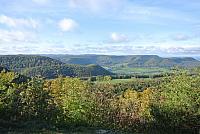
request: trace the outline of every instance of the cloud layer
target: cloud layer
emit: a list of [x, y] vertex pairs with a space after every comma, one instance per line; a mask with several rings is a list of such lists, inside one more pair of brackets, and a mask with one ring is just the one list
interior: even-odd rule
[[0, 15], [0, 24], [3, 24], [9, 27], [15, 27], [13, 28], [22, 27], [34, 28], [34, 29], [38, 27], [39, 24], [40, 23], [35, 20], [31, 18], [32, 19], [17, 18], [12, 18], [5, 15]]
[[38, 4], [43, 5], [49, 2], [49, 0], [31, 0], [35, 3]]
[[[69, 7], [75, 9], [79, 9], [86, 12], [99, 13], [101, 13], [105, 11], [112, 10], [117, 10], [117, 8], [119, 8], [122, 3], [122, 1], [120, 0], [69, 0], [68, 5], [69, 3]], [[127, 0], [123, 0], [125, 1]]]
[[172, 0], [174, 1], [166, 0], [159, 1], [145, 0], [63, 0], [20, 0], [16, 1], [0, 0], [0, 52], [5, 53], [71, 53], [75, 54], [86, 53], [115, 54], [148, 54], [171, 55], [199, 55], [200, 38], [199, 34], [200, 14], [200, 3], [196, 0]]
[[82, 45], [78, 47], [65, 47], [67, 46], [59, 47], [51, 46], [47, 47], [40, 45], [34, 45], [27, 43], [26, 42], [26, 46], [22, 45], [23, 44], [14, 45], [10, 45], [10, 47], [8, 47], [0, 46], [0, 53], [5, 54], [32, 54], [98, 54], [117, 55], [147, 55], [156, 54], [162, 56], [175, 56], [173, 55], [180, 56], [199, 56], [200, 51], [200, 47], [196, 46], [178, 47], [170, 46], [166, 47], [156, 46], [134, 46], [128, 45], [130, 46], [111, 45], [103, 46], [105, 45], [100, 45], [97, 47], [92, 46], [94, 45], [87, 45], [85, 44], [84, 48]]

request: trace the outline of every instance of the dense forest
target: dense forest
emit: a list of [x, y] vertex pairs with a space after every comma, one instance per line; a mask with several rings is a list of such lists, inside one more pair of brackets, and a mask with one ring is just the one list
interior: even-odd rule
[[100, 66], [96, 65], [86, 65], [88, 66], [79, 65], [67, 64], [63, 63], [60, 61], [43, 56], [31, 55], [4, 55], [0, 56], [0, 65], [11, 70], [13, 70], [30, 77], [37, 76], [41, 76], [47, 78], [55, 78], [59, 76], [64, 76], [83, 77], [87, 77], [101, 75], [110, 75], [114, 74], [110, 72]]
[[40, 76], [51, 79], [51, 78], [55, 78], [59, 76], [63, 76], [78, 77], [86, 77], [102, 75], [112, 75], [114, 74], [110, 72], [101, 67], [102, 66], [96, 65], [89, 65], [85, 66], [79, 65], [72, 65], [66, 64], [66, 65], [48, 66], [36, 67], [23, 69], [20, 73], [30, 77], [35, 76]]
[[[108, 82], [106, 83], [95, 83], [88, 81], [84, 81], [77, 78], [71, 78], [59, 77], [55, 79], [47, 80], [40, 78], [34, 77], [25, 81], [20, 81], [20, 75], [11, 71], [2, 70], [0, 74], [0, 126], [2, 132], [7, 130], [14, 131], [21, 128], [26, 129], [27, 132], [38, 130], [44, 131], [47, 129], [57, 132], [64, 129], [76, 128], [79, 126], [83, 126], [89, 128], [103, 128], [106, 130], [111, 130], [114, 132], [138, 132], [161, 133], [199, 133], [200, 117], [200, 73], [199, 69], [196, 69], [196, 75], [190, 75], [185, 71], [176, 75], [165, 77], [159, 80], [155, 79], [151, 79], [145, 86], [145, 81], [139, 83], [143, 88], [137, 88], [138, 81], [134, 83], [134, 82], [115, 85]], [[104, 80], [108, 81], [111, 79], [106, 79]]]
[[16, 70], [21, 70], [21, 69], [34, 67], [41, 66], [51, 66], [60, 65], [64, 64], [60, 61], [52, 59], [47, 57], [34, 55], [1, 55], [0, 58], [0, 65], [1, 65], [9, 69]]

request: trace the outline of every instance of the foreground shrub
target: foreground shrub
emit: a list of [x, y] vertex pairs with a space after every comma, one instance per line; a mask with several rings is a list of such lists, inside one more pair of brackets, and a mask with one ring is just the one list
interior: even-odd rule
[[196, 127], [200, 125], [200, 85], [199, 87], [200, 77], [198, 76], [189, 76], [185, 73], [181, 74], [183, 75], [174, 76], [168, 83], [163, 83], [157, 95], [158, 99], [158, 103], [154, 103], [153, 107], [152, 108], [152, 113], [155, 118], [155, 122], [160, 126], [165, 127], [176, 127], [185, 128]]
[[50, 94], [50, 92], [44, 89], [44, 80], [42, 79], [34, 78], [29, 82], [27, 84], [27, 88], [20, 92], [20, 100], [19, 109], [21, 110], [20, 113], [24, 120], [36, 120], [51, 121], [54, 117], [55, 116], [57, 111], [56, 106], [53, 100], [53, 98]]
[[[44, 80], [40, 78], [33, 78], [24, 82], [18, 82], [19, 75], [12, 72], [0, 72], [0, 126], [8, 126], [15, 127], [19, 123], [29, 127], [33, 125], [40, 128], [44, 126], [50, 127], [54, 125], [65, 128], [70, 127], [84, 126], [91, 127], [101, 127], [108, 129], [112, 129], [134, 131], [144, 131], [155, 127], [164, 129], [173, 128], [175, 129], [180, 128], [188, 128], [199, 127], [200, 123], [200, 74], [190, 75], [183, 73], [175, 76], [166, 77], [166, 79], [162, 79], [162, 84], [157, 86], [157, 89], [152, 88], [146, 88], [143, 90], [134, 90], [125, 86], [117, 86], [110, 83], [104, 83], [96, 84], [81, 80], [77, 78], [66, 78], [60, 77], [56, 79], [48, 80]], [[43, 124], [47, 121], [49, 124], [45, 125]]]
[[126, 91], [121, 95], [115, 98], [115, 99], [111, 104], [112, 111], [112, 115], [111, 115], [115, 124], [115, 127], [117, 127], [121, 129], [133, 130], [137, 130], [141, 129], [148, 128], [148, 124], [152, 119], [152, 117], [150, 113], [150, 106], [152, 102], [153, 92], [151, 89], [147, 89], [142, 92], [138, 92], [134, 90], [128, 90]]
[[62, 123], [60, 124], [73, 125], [86, 125], [90, 123], [91, 118], [90, 113], [91, 115], [91, 110], [93, 106], [93, 103], [89, 96], [90, 96], [89, 84], [76, 78], [64, 78], [60, 77], [60, 78], [50, 81], [49, 85], [50, 85], [49, 89], [51, 90], [51, 93], [54, 98], [54, 102], [56, 103], [60, 110], [60, 114], [58, 118], [58, 122]]
[[21, 83], [17, 84], [12, 81], [18, 79], [18, 75], [14, 73], [10, 72], [6, 73], [2, 72], [0, 76], [0, 87], [1, 91], [0, 98], [0, 112], [1, 118], [2, 120], [18, 122], [27, 121], [33, 120], [48, 121], [50, 122], [53, 118], [53, 116], [56, 112], [56, 106], [53, 102], [53, 98], [50, 95], [48, 91], [43, 88], [44, 84], [44, 80], [43, 79], [35, 78], [25, 83]]

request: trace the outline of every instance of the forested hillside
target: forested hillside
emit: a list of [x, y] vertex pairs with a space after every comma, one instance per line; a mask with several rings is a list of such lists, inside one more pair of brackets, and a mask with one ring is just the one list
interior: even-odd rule
[[101, 55], [46, 55], [52, 58], [57, 59], [65, 63], [76, 64], [86, 65], [87, 64], [98, 64], [102, 66], [109, 67], [118, 66], [137, 67], [172, 67], [176, 66], [187, 67], [192, 67], [199, 66], [200, 64], [200, 62], [197, 60], [193, 58], [187, 57], [179, 58], [175, 57], [171, 58], [163, 58], [156, 55], [135, 55], [121, 56]]
[[112, 75], [114, 74], [106, 70], [100, 66], [96, 65], [90, 65], [84, 66], [78, 65], [62, 64], [64, 65], [50, 66], [45, 66], [35, 67], [23, 69], [20, 73], [27, 76], [31, 77], [32, 76], [41, 76], [47, 78], [55, 78], [59, 76], [63, 76], [80, 77], [86, 77], [102, 75]]
[[41, 66], [51, 66], [64, 64], [62, 62], [54, 59], [52, 59], [48, 57], [43, 56], [29, 55], [0, 55], [0, 65], [5, 67], [9, 69], [16, 70], [24, 68], [27, 68]]
[[84, 66], [68, 64], [62, 62], [58, 60], [52, 59], [48, 57], [43, 56], [29, 55], [4, 55], [6, 56], [1, 55], [0, 58], [0, 66], [8, 68], [8, 69], [16, 71], [22, 74], [26, 75], [30, 77], [39, 75], [40, 76], [47, 78], [54, 78], [60, 76], [58, 75], [67, 76], [73, 76], [73, 77], [77, 76], [81, 77], [101, 75], [112, 75], [112, 73], [106, 70], [100, 66], [96, 65], [92, 65]]

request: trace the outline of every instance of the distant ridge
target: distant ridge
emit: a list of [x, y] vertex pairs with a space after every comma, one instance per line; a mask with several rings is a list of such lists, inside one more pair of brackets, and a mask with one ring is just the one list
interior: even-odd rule
[[193, 58], [197, 59], [199, 62], [200, 60], [200, 56], [198, 56]]
[[138, 67], [172, 67], [176, 66], [185, 67], [193, 67], [200, 66], [200, 61], [196, 60], [195, 58], [187, 57], [181, 57], [163, 58], [156, 55], [130, 55], [124, 56], [104, 55], [45, 55], [47, 56], [61, 61], [65, 63], [74, 64], [86, 65], [89, 64], [98, 64], [101, 66], [110, 67], [115, 66], [119, 66]]

